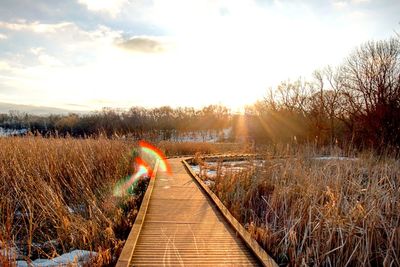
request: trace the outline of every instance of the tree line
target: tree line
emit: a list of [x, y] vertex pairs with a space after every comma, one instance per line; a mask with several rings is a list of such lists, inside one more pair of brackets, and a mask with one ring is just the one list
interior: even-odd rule
[[356, 48], [345, 60], [340, 66], [334, 67], [329, 66], [323, 69], [315, 71], [311, 80], [284, 81], [274, 90], [270, 90], [264, 99], [246, 108], [245, 117], [251, 138], [260, 142], [315, 142], [320, 145], [337, 143], [362, 147], [370, 147], [379, 149], [388, 147], [398, 149], [400, 145], [400, 42], [398, 37], [381, 41], [370, 41]]
[[275, 89], [269, 89], [265, 97], [254, 104], [245, 108], [244, 114], [233, 114], [226, 106], [212, 105], [199, 109], [187, 107], [172, 108], [168, 106], [153, 108], [133, 107], [127, 111], [106, 108], [100, 111], [84, 115], [75, 114], [61, 115], [37, 116], [15, 112], [0, 115], [0, 127], [17, 129], [25, 128], [43, 135], [49, 134], [68, 135], [79, 137], [103, 134], [108, 136], [127, 135], [137, 139], [159, 137], [166, 139], [189, 132], [219, 131], [232, 127], [232, 138], [249, 139], [261, 143], [300, 143], [311, 142], [321, 145], [338, 144], [379, 149], [388, 147], [398, 149], [400, 145], [400, 43], [399, 38], [392, 38], [387, 40], [367, 42], [355, 49], [339, 66], [326, 68], [315, 71], [312, 78], [308, 80], [283, 81]]
[[138, 139], [155, 137], [163, 139], [169, 139], [178, 134], [183, 133], [205, 131], [219, 131], [230, 126], [230, 120], [231, 116], [228, 108], [220, 105], [210, 105], [200, 109], [196, 109], [189, 107], [172, 108], [168, 106], [156, 108], [133, 107], [127, 111], [109, 108], [104, 108], [100, 111], [84, 115], [80, 114], [56, 115], [40, 116], [12, 111], [7, 114], [0, 114], [0, 127], [15, 129], [28, 129], [33, 133], [38, 133], [42, 135], [52, 135], [81, 137], [90, 136], [105, 135], [109, 137], [116, 136], [130, 136]]

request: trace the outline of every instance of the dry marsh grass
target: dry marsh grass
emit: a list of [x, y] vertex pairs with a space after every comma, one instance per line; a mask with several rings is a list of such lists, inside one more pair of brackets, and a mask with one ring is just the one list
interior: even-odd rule
[[158, 144], [160, 149], [164, 151], [167, 156], [170, 156], [193, 155], [197, 153], [204, 154], [229, 153], [236, 153], [245, 152], [249, 150], [245, 145], [238, 144], [232, 143], [220, 143], [198, 142], [177, 142], [163, 141]]
[[[51, 258], [74, 249], [82, 249], [99, 252], [99, 256], [90, 265], [113, 265], [116, 261], [135, 219], [147, 184], [147, 180], [141, 180], [134, 191], [134, 195], [123, 197], [113, 197], [113, 188], [119, 180], [129, 175], [132, 170], [132, 149], [136, 147], [136, 142], [125, 140], [114, 140], [102, 138], [94, 139], [50, 138], [30, 137], [14, 137], [0, 138], [0, 266], [12, 265], [15, 260], [20, 259], [29, 261], [38, 258]], [[193, 154], [197, 152], [205, 154], [220, 152], [238, 148], [230, 144], [187, 143], [162, 142], [157, 145], [169, 156]], [[17, 258], [14, 252], [15, 248], [20, 252]]]
[[264, 166], [251, 168], [239, 173], [228, 173], [223, 177], [217, 174], [213, 190], [230, 210], [234, 216], [246, 226], [253, 236], [280, 265], [303, 266], [400, 266], [400, 161], [389, 157], [377, 157], [370, 153], [363, 153], [358, 160], [312, 160], [308, 152], [300, 152], [286, 159], [276, 159], [266, 158]]
[[[15, 247], [24, 255], [23, 259], [28, 260], [39, 257], [50, 258], [77, 248], [100, 252], [97, 260], [92, 264], [103, 265], [112, 264], [119, 252], [134, 220], [145, 186], [145, 181], [141, 181], [137, 189], [137, 195], [118, 198], [114, 197], [112, 191], [116, 182], [130, 173], [130, 152], [133, 147], [122, 142], [103, 139], [88, 139], [82, 140], [33, 137], [21, 138], [0, 138], [0, 249], [7, 251]], [[12, 253], [4, 253], [0, 259], [0, 265], [8, 264], [16, 259]]]

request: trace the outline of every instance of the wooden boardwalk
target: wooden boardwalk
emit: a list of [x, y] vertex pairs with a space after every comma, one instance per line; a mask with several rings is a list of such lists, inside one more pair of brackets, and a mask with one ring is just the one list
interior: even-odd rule
[[[261, 264], [258, 259], [227, 221], [223, 214], [217, 208], [215, 204], [200, 187], [196, 181], [186, 170], [180, 159], [169, 159], [173, 175], [169, 176], [165, 173], [158, 172], [150, 198], [147, 210], [142, 221], [141, 228], [136, 232], [137, 237], [132, 247], [131, 258], [124, 263], [133, 266], [220, 266], [225, 265], [256, 266]], [[118, 266], [123, 266], [120, 259]]]

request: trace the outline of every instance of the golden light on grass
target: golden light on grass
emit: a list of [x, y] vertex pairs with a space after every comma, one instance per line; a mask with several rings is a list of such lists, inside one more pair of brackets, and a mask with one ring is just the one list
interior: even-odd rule
[[[120, 239], [129, 228], [129, 223], [140, 200], [140, 195], [119, 199], [112, 197], [112, 191], [113, 185], [119, 177], [125, 176], [129, 171], [129, 156], [130, 146], [121, 142], [103, 139], [93, 140], [61, 139], [36, 137], [16, 138], [0, 138], [0, 208], [0, 221], [2, 226], [9, 225], [0, 229], [0, 243], [3, 248], [17, 248], [26, 258], [49, 257], [77, 248], [100, 252], [102, 258], [109, 258], [98, 265], [111, 263], [112, 259], [107, 256], [116, 253], [121, 247]], [[12, 256], [4, 258], [0, 257], [0, 265], [9, 263], [15, 260]], [[132, 211], [131, 216], [127, 214], [128, 210]], [[123, 206], [131, 206], [125, 210]]]
[[[17, 260], [12, 252], [16, 247], [25, 260], [33, 260], [37, 258], [51, 258], [75, 248], [99, 252], [91, 266], [101, 266], [114, 263], [130, 231], [137, 214], [146, 185], [146, 179], [139, 179], [130, 193], [122, 197], [113, 196], [115, 186], [121, 177], [130, 177], [133, 159], [132, 150], [136, 145], [131, 142], [101, 138], [93, 139], [27, 137], [0, 138], [0, 247], [0, 266], [10, 266]], [[243, 148], [238, 144], [186, 143], [162, 142], [156, 146], [167, 155], [192, 155], [198, 152], [209, 153], [236, 151]]]
[[[242, 114], [238, 114], [236, 118], [237, 118], [237, 123], [235, 124], [236, 128], [235, 130], [234, 128], [235, 137], [235, 141], [238, 142], [246, 142], [248, 137], [249, 132], [248, 131], [248, 125], [246, 122], [246, 115]], [[243, 139], [245, 140], [240, 140]]]
[[398, 160], [384, 156], [379, 158], [368, 152], [360, 154], [358, 159], [334, 158], [316, 158], [312, 147], [304, 147], [288, 157], [285, 147], [281, 151], [273, 150], [287, 157], [282, 159], [267, 156], [262, 166], [245, 169], [239, 172], [218, 173], [213, 180], [212, 188], [234, 216], [247, 227], [254, 237], [278, 263], [285, 265], [348, 266], [374, 266], [381, 265], [396, 266], [400, 264], [399, 259], [400, 234], [399, 227], [400, 216], [398, 212], [400, 207], [399, 188], [400, 167]]

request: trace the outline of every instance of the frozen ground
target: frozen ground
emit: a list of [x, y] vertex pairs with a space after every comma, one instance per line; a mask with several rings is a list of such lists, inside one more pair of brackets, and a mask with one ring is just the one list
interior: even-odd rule
[[[221, 163], [214, 161], [206, 162], [203, 166], [197, 165], [191, 165], [191, 167], [195, 172], [198, 175], [203, 179], [205, 183], [209, 186], [213, 184], [218, 172], [223, 176], [227, 173], [237, 173], [241, 171], [245, 170], [251, 167], [261, 167], [265, 162], [265, 160], [253, 160], [251, 161], [243, 160], [241, 161], [226, 161]], [[345, 157], [339, 156], [322, 156], [320, 157], [314, 157], [310, 158], [311, 160], [322, 161], [357, 161], [358, 158]]]
[[316, 160], [331, 161], [335, 160], [339, 160], [344, 161], [342, 160], [346, 161], [344, 160], [355, 161], [359, 159], [355, 158], [347, 157], [337, 156], [324, 156], [320, 157], [314, 157], [311, 159]]
[[[205, 166], [193, 165], [191, 166], [195, 173], [204, 178], [213, 179], [216, 177], [218, 169], [222, 177], [228, 172], [236, 173], [252, 167], [262, 166], [265, 161], [263, 160], [253, 160], [251, 161], [226, 161], [221, 163], [212, 161], [210, 162], [206, 162]], [[205, 182], [207, 183], [207, 179]]]
[[89, 260], [97, 255], [97, 253], [83, 250], [74, 250], [74, 251], [67, 253], [55, 258], [51, 259], [37, 259], [28, 264], [28, 261], [20, 260], [15, 263], [17, 267], [42, 267], [65, 266], [83, 266], [90, 261]]
[[16, 247], [6, 248], [0, 249], [0, 255], [11, 260], [12, 261], [16, 261], [16, 267], [41, 267], [64, 266], [83, 266], [87, 263], [93, 258], [97, 256], [98, 253], [84, 250], [74, 250], [68, 253], [66, 253], [52, 259], [38, 259], [34, 260], [29, 264], [26, 260], [22, 260], [25, 258], [22, 252], [20, 252]]
[[175, 135], [168, 139], [169, 141], [180, 142], [206, 142], [213, 143], [223, 141], [226, 139], [230, 138], [232, 130], [231, 128], [227, 128], [220, 131], [197, 131], [187, 132], [183, 134]]
[[22, 135], [27, 133], [27, 129], [19, 129], [21, 130], [13, 129], [5, 129], [1, 127], [0, 128], [0, 137], [3, 137], [17, 135]]

